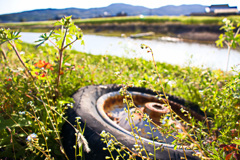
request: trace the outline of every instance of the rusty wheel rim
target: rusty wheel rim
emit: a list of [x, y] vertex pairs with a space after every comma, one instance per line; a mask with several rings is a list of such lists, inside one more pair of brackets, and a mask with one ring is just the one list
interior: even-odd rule
[[[120, 92], [111, 92], [101, 96], [97, 101], [97, 110], [99, 114], [107, 123], [113, 127], [114, 127], [128, 135], [133, 136], [131, 133], [131, 130], [129, 130], [129, 127], [123, 126], [127, 124], [123, 122], [123, 119], [127, 117], [120, 118], [122, 117], [119, 116], [123, 116], [124, 108], [126, 108], [126, 104], [123, 103], [123, 98], [125, 98], [118, 93]], [[169, 112], [170, 111], [163, 102], [156, 98], [155, 96], [139, 92], [130, 92], [131, 95], [135, 104], [138, 108], [138, 110], [140, 110], [148, 114], [153, 121], [155, 122], [159, 122], [158, 119], [163, 115]], [[185, 107], [181, 105], [171, 101], [169, 101], [170, 105], [174, 107], [173, 111], [178, 111], [179, 109], [179, 114], [181, 114], [180, 109], [182, 108], [186, 109]], [[174, 146], [170, 144], [174, 139], [165, 140], [165, 142], [155, 142], [158, 143], [163, 143], [169, 147], [173, 147]], [[136, 120], [140, 120], [136, 122], [139, 122], [143, 115], [140, 114], [136, 112], [131, 112], [133, 113]], [[152, 142], [152, 139], [148, 137], [143, 134], [144, 135], [140, 135], [143, 140]], [[160, 122], [156, 124], [160, 125]], [[159, 136], [161, 135], [156, 135]]]

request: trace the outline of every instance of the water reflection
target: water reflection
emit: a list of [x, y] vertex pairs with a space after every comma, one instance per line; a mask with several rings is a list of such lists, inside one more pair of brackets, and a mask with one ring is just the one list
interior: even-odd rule
[[[220, 69], [225, 70], [227, 61], [227, 49], [218, 48], [213, 45], [202, 44], [194, 43], [190, 43], [178, 41], [158, 40], [144, 40], [127, 38], [115, 37], [111, 37], [91, 35], [84, 35], [83, 38], [85, 42], [84, 46], [81, 45], [81, 41], [74, 44], [73, 49], [80, 51], [89, 53], [97, 55], [102, 54], [102, 55], [106, 54], [119, 56], [123, 56], [131, 58], [140, 57], [149, 60], [151, 59], [151, 55], [146, 53], [146, 50], [142, 50], [139, 46], [143, 43], [151, 47], [154, 53], [155, 59], [157, 61], [184, 66], [188, 65], [206, 68], [207, 67], [214, 69]], [[232, 67], [237, 65], [237, 69], [240, 69], [240, 49], [236, 50], [232, 50], [229, 61], [229, 69]], [[32, 33], [22, 32], [22, 40], [29, 43], [33, 43], [36, 39], [37, 40], [40, 34], [38, 33]]]

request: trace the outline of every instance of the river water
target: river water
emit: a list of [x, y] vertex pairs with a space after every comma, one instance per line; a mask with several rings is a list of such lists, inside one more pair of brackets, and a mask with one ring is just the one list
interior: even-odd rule
[[[84, 52], [89, 53], [96, 55], [115, 55], [121, 57], [137, 58], [141, 57], [147, 60], [152, 60], [151, 54], [147, 53], [146, 50], [141, 49], [141, 44], [147, 45], [151, 47], [153, 51], [155, 60], [161, 62], [165, 62], [171, 64], [183, 66], [195, 66], [203, 68], [220, 69], [225, 71], [227, 63], [227, 48], [218, 48], [213, 44], [204, 44], [183, 42], [176, 39], [147, 40], [126, 38], [122, 37], [112, 37], [92, 35], [84, 35], [83, 38], [85, 45], [81, 45], [81, 41], [77, 42], [73, 45], [73, 49]], [[240, 70], [240, 48], [235, 50], [231, 50], [228, 70], [231, 70], [231, 67], [235, 67], [237, 70]], [[22, 32], [21, 35], [22, 35], [21, 39], [25, 42], [32, 43], [38, 39], [41, 33]]]

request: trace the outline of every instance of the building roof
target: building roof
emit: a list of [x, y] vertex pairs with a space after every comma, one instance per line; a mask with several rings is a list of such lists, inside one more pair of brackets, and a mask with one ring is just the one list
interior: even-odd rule
[[227, 4], [223, 4], [219, 5], [211, 5], [210, 8], [229, 8], [229, 5]]
[[218, 5], [212, 5], [210, 6], [205, 8], [205, 13], [191, 13], [192, 16], [219, 16], [234, 15], [240, 15], [240, 12], [238, 10], [236, 6], [232, 7], [231, 7], [227, 4], [222, 4]]
[[223, 12], [223, 14], [228, 13], [234, 13], [234, 14], [239, 12], [236, 6], [232, 7], [231, 7], [227, 4], [223, 4], [221, 5], [211, 5], [211, 6], [206, 8], [205, 11], [208, 13], [222, 14]]

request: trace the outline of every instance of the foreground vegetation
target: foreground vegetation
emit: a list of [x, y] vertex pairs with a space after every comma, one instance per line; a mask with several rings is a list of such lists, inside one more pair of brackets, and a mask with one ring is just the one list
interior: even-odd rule
[[[70, 97], [76, 90], [84, 86], [96, 84], [122, 84], [127, 87], [131, 85], [150, 88], [154, 90], [161, 91], [184, 98], [200, 105], [207, 118], [207, 122], [211, 122], [211, 126], [192, 120], [189, 124], [188, 130], [183, 134], [179, 133], [178, 138], [174, 143], [187, 143], [192, 144], [192, 149], [197, 149], [199, 151], [197, 155], [202, 158], [219, 159], [237, 159], [240, 155], [240, 127], [239, 123], [240, 115], [240, 71], [231, 71], [235, 74], [229, 74], [220, 70], [202, 69], [190, 66], [181, 67], [167, 64], [150, 62], [142, 59], [129, 59], [106, 55], [95, 56], [88, 54], [70, 50], [72, 44], [75, 43], [83, 44], [81, 30], [74, 25], [69, 16], [56, 23], [63, 28], [43, 35], [38, 42], [37, 48], [30, 44], [20, 43], [18, 39], [21, 33], [3, 29], [0, 30], [1, 53], [0, 94], [2, 95], [0, 99], [0, 158], [23, 159], [68, 159], [64, 151], [61, 141], [61, 127], [66, 120], [64, 117], [65, 110], [72, 105], [73, 101]], [[73, 126], [79, 136], [84, 132], [84, 128]], [[146, 54], [153, 54], [149, 46], [143, 45], [141, 46], [146, 49]], [[227, 43], [229, 39], [224, 39], [223, 35], [221, 40], [217, 44]], [[44, 42], [49, 40], [54, 46], [47, 45], [41, 46]], [[196, 136], [194, 141], [188, 138], [194, 135]], [[78, 156], [83, 157], [82, 151]], [[82, 147], [80, 143], [77, 147]]]

